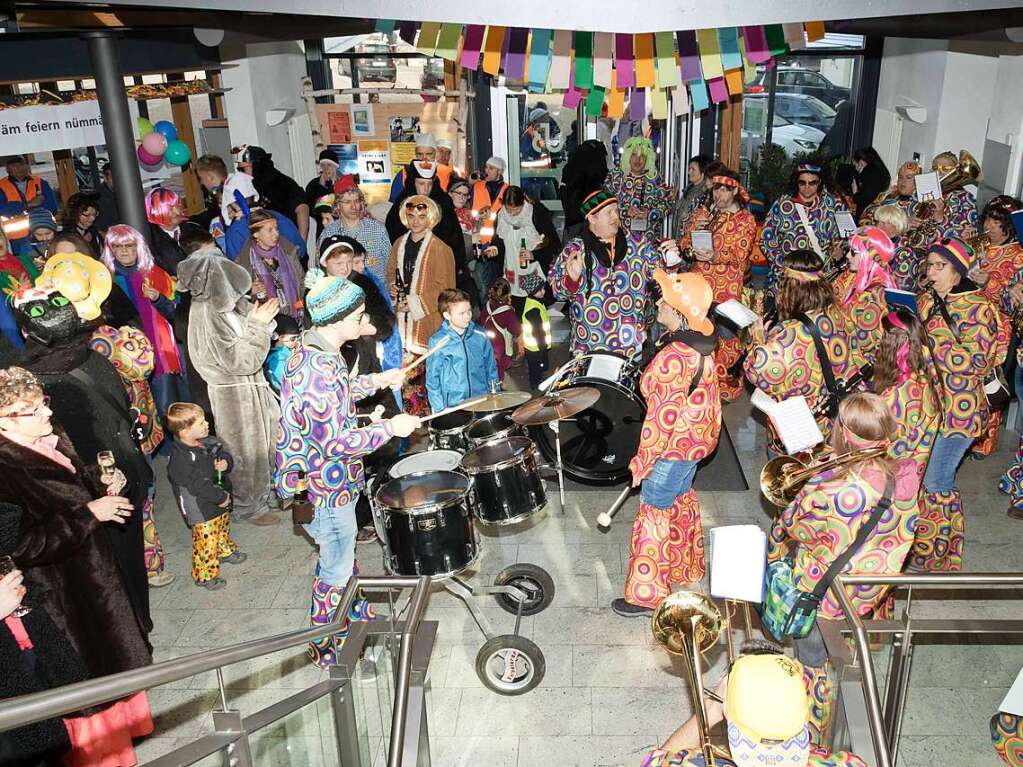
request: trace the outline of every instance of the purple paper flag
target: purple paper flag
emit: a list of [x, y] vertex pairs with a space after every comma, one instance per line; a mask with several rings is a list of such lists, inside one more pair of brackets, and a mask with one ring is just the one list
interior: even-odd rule
[[748, 59], [751, 64], [756, 64], [763, 63], [769, 60], [771, 56], [767, 43], [765, 32], [763, 26], [745, 26], [742, 29], [746, 47], [746, 54]]
[[631, 97], [629, 107], [629, 114], [630, 120], [637, 121], [643, 120], [646, 116], [647, 111], [645, 101], [645, 89], [641, 88], [634, 88], [631, 92]]
[[708, 81], [707, 85], [709, 89], [711, 99], [715, 104], [724, 102], [729, 99], [729, 93], [724, 78], [714, 78]]
[[635, 85], [635, 73], [633, 55], [633, 36], [629, 33], [615, 33], [614, 37], [615, 43], [615, 68], [617, 76], [616, 84], [619, 89], [630, 88]]
[[513, 80], [523, 80], [525, 73], [526, 50], [529, 32], [527, 28], [512, 28], [507, 36], [509, 40], [504, 66], [504, 73], [507, 78]]
[[478, 70], [480, 58], [480, 53], [483, 43], [485, 30], [485, 26], [481, 25], [469, 25], [465, 27], [463, 47], [460, 63], [462, 67], [474, 70]]
[[677, 31], [676, 35], [677, 39], [680, 59], [680, 70], [683, 81], [694, 81], [702, 79], [702, 70], [695, 31]]

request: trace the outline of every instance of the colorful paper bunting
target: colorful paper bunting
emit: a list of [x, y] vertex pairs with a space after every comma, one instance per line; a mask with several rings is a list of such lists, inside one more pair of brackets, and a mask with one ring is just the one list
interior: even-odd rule
[[667, 118], [667, 105], [666, 90], [659, 88], [655, 88], [651, 90], [651, 110], [653, 119], [660, 119], [662, 120]]
[[732, 96], [741, 95], [743, 91], [743, 69], [736, 69], [734, 70], [726, 70], [724, 78], [728, 93]]
[[484, 72], [494, 77], [500, 74], [502, 54], [504, 47], [506, 28], [501, 26], [488, 26], [483, 51], [483, 60], [482, 67]]
[[574, 41], [574, 63], [575, 83], [578, 88], [588, 89], [593, 86], [593, 66], [592, 62], [593, 32], [575, 32]]
[[708, 80], [707, 84], [710, 94], [711, 100], [716, 104], [722, 103], [728, 100], [729, 95], [727, 86], [723, 77], [719, 77]]
[[516, 27], [509, 30], [504, 70], [506, 78], [516, 81], [525, 80], [526, 53], [529, 37], [529, 29]]
[[699, 48], [703, 76], [707, 80], [723, 77], [723, 70], [721, 59], [720, 43], [716, 31], [712, 29], [704, 29], [696, 31]]
[[558, 90], [569, 87], [571, 76], [571, 53], [572, 33], [568, 30], [556, 30], [554, 33], [553, 54], [550, 73], [551, 87]]
[[440, 32], [440, 22], [423, 22], [422, 26], [420, 30], [416, 46], [417, 50], [429, 56], [433, 56], [436, 50], [438, 37]]
[[634, 38], [634, 44], [636, 75], [636, 88], [655, 87], [656, 81], [654, 62], [653, 34], [637, 34]]
[[585, 107], [585, 115], [593, 117], [600, 117], [604, 104], [605, 90], [598, 86], [594, 86], [587, 96]]
[[745, 48], [747, 57], [750, 63], [755, 64], [762, 63], [770, 59], [771, 55], [767, 43], [765, 32], [763, 26], [747, 26], [743, 28], [743, 36], [745, 43]]
[[679, 66], [676, 61], [674, 35], [670, 32], [657, 32], [655, 36], [657, 83], [658, 88], [672, 87], [680, 82], [679, 75]]
[[798, 23], [789, 23], [783, 24], [783, 36], [790, 50], [799, 50], [806, 46], [805, 34], [803, 24]]
[[703, 76], [700, 62], [698, 45], [695, 31], [678, 31], [676, 34], [680, 59], [680, 68], [682, 79], [686, 81], [702, 80]]
[[619, 119], [624, 116], [625, 106], [625, 89], [617, 86], [618, 75], [617, 70], [612, 69], [612, 87], [607, 93], [608, 112], [607, 116], [612, 119]]
[[485, 27], [481, 25], [468, 25], [465, 29], [463, 48], [461, 59], [461, 66], [475, 71], [479, 68], [480, 53], [483, 43], [485, 31]]
[[382, 34], [388, 35], [394, 31], [397, 22], [394, 20], [378, 19], [375, 26], [375, 31]]
[[613, 41], [611, 33], [597, 32], [594, 36], [593, 69], [593, 83], [606, 89], [612, 88], [612, 51]]
[[672, 101], [673, 111], [676, 116], [685, 116], [689, 114], [690, 110], [690, 104], [688, 94], [688, 89], [684, 83], [679, 86], [672, 89]]
[[550, 68], [550, 46], [552, 34], [550, 30], [544, 29], [534, 29], [532, 33], [528, 68], [529, 76], [529, 82], [531, 87], [535, 85], [541, 88], [545, 86]]
[[628, 34], [615, 33], [615, 67], [617, 79], [617, 88], [632, 88], [635, 84], [633, 36]]
[[742, 59], [739, 48], [738, 31], [733, 27], [718, 29], [718, 38], [721, 50], [722, 66], [725, 71], [734, 70], [738, 70], [742, 68]]
[[398, 25], [399, 37], [409, 45], [414, 45], [417, 27], [417, 23], [413, 21], [403, 21]]
[[781, 55], [787, 52], [787, 45], [785, 39], [784, 28], [780, 24], [768, 25], [764, 28], [769, 50], [772, 55]]
[[641, 88], [632, 88], [629, 109], [629, 116], [630, 120], [637, 121], [642, 120], [646, 117], [645, 94], [645, 89]]
[[804, 26], [807, 36], [807, 40], [810, 42], [814, 42], [818, 40], [823, 39], [826, 33], [825, 26], [823, 21], [817, 21], [813, 22], [805, 22]]
[[457, 60], [457, 56], [460, 40], [462, 33], [462, 25], [454, 23], [444, 23], [441, 27], [436, 50], [436, 55], [453, 62]]
[[705, 81], [701, 80], [696, 80], [689, 83], [689, 90], [693, 111], [702, 111], [709, 108], [710, 103]]
[[574, 77], [570, 75], [569, 83], [563, 101], [563, 107], [570, 109], [576, 109], [584, 96], [586, 95], [584, 91], [576, 87], [574, 81]]

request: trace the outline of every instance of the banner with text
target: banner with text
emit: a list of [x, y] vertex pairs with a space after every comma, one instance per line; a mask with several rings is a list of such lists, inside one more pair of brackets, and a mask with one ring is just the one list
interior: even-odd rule
[[[59, 105], [35, 105], [0, 110], [0, 144], [3, 154], [18, 154], [103, 145], [106, 141], [98, 101], [92, 100]], [[129, 105], [134, 126], [137, 116], [137, 104], [130, 100]]]

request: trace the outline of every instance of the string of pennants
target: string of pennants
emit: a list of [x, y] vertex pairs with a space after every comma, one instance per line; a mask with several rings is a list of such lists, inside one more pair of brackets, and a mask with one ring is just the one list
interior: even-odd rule
[[523, 82], [531, 92], [564, 91], [563, 106], [574, 109], [584, 102], [587, 115], [600, 116], [606, 108], [607, 117], [641, 119], [650, 111], [655, 119], [667, 118], [669, 91], [675, 114], [700, 111], [742, 93], [744, 85], [755, 78], [757, 65], [772, 66], [774, 58], [823, 38], [826, 30], [822, 21], [649, 33], [613, 33], [389, 20], [377, 20], [376, 31], [387, 35], [397, 30], [400, 38], [426, 55], [439, 57], [496, 77], [503, 72], [508, 80]]

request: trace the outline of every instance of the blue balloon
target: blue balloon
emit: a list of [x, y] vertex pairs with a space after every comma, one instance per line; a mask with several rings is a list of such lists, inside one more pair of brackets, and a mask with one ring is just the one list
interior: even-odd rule
[[172, 122], [165, 120], [160, 120], [153, 127], [154, 130], [164, 136], [169, 144], [170, 143], [176, 140], [178, 136], [176, 128]]

